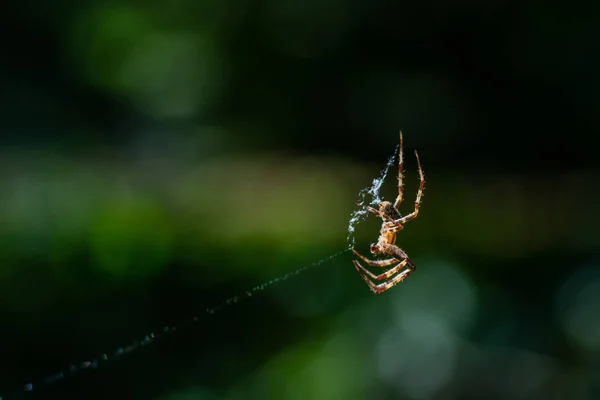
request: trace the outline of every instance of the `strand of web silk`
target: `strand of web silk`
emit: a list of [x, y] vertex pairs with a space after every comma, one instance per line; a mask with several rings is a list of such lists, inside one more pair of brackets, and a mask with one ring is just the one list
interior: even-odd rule
[[[142, 340], [137, 340], [126, 346], [119, 347], [111, 353], [104, 353], [98, 358], [86, 360], [76, 364], [71, 364], [68, 368], [53, 374], [49, 375], [37, 382], [27, 382], [19, 393], [28, 392], [32, 392], [42, 387], [51, 385], [84, 370], [97, 368], [104, 363], [113, 360], [118, 360], [123, 356], [148, 345], [162, 338], [199, 321], [200, 316], [194, 316], [185, 321], [176, 325], [168, 326], [164, 326], [161, 330], [149, 333], [144, 336]], [[240, 294], [230, 297], [213, 307], [209, 307], [205, 309], [205, 313], [209, 315], [215, 314], [246, 299], [247, 299], [271, 286], [284, 281], [303, 272], [321, 265], [341, 255], [346, 252], [351, 251], [349, 247], [334, 254], [253, 287]], [[0, 400], [9, 400], [3, 398], [1, 395]]]
[[368, 212], [364, 207], [367, 195], [371, 195], [371, 200], [368, 204], [372, 206], [378, 204], [383, 200], [380, 196], [380, 191], [389, 171], [390, 167], [393, 165], [399, 150], [399, 144], [393, 154], [388, 160], [384, 168], [380, 172], [379, 176], [373, 179], [371, 186], [363, 188], [359, 193], [357, 203], [360, 207], [356, 210], [352, 212], [349, 221], [347, 241], [352, 248], [355, 244], [355, 240], [354, 233], [357, 225], [364, 220], [368, 213]]

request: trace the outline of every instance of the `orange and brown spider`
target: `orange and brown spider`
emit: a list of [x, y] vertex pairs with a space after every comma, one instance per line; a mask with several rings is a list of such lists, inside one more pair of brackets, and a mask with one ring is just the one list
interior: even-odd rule
[[[400, 132], [399, 160], [398, 189], [398, 195], [394, 203], [387, 201], [380, 202], [377, 209], [368, 206], [364, 206], [368, 211], [382, 218], [382, 224], [378, 241], [370, 246], [371, 254], [384, 254], [393, 258], [381, 260], [371, 260], [362, 255], [352, 248], [354, 253], [370, 266], [384, 268], [399, 263], [380, 275], [375, 275], [354, 259], [353, 262], [357, 270], [375, 294], [380, 294], [407, 278], [416, 268], [405, 252], [396, 245], [396, 233], [403, 229], [403, 224], [417, 217], [419, 210], [425, 181], [418, 154], [415, 150], [420, 178], [420, 184], [415, 203], [415, 208], [413, 212], [403, 217], [398, 210], [403, 198], [403, 152], [402, 147], [403, 143], [402, 132]], [[389, 280], [376, 285], [369, 277], [376, 281]], [[404, 271], [398, 272], [405, 267]]]

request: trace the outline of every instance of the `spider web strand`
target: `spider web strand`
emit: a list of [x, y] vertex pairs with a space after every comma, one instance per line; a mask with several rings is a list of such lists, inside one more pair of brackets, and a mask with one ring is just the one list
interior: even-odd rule
[[190, 318], [175, 325], [167, 325], [156, 331], [147, 333], [141, 340], [136, 340], [125, 346], [119, 347], [112, 352], [104, 353], [98, 357], [69, 365], [67, 368], [47, 376], [37, 381], [31, 381], [25, 384], [21, 390], [16, 391], [9, 397], [4, 397], [0, 396], [0, 400], [7, 400], [18, 396], [24, 392], [33, 392], [70, 377], [85, 370], [98, 368], [103, 364], [109, 361], [117, 361], [124, 355], [129, 354], [158, 340], [190, 326], [198, 322], [201, 315], [213, 315], [220, 312], [229, 307], [249, 298], [258, 293], [263, 291], [269, 287], [282, 282], [305, 271], [319, 266], [341, 255], [346, 252], [350, 251], [350, 247], [307, 265], [255, 286], [237, 295], [228, 298], [215, 306], [206, 308], [204, 313]]

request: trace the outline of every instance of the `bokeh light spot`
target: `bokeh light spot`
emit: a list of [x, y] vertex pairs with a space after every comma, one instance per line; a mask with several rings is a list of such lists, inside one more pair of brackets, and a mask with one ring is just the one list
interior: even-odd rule
[[575, 343], [580, 346], [583, 351], [595, 354], [600, 354], [600, 309], [600, 268], [596, 265], [591, 267], [582, 269], [571, 276], [563, 286], [557, 295], [557, 313], [560, 321], [569, 338]]
[[172, 232], [166, 217], [156, 205], [140, 199], [125, 199], [120, 202], [116, 201], [98, 212], [97, 218], [91, 229], [90, 243], [93, 260], [96, 267], [117, 279], [130, 279], [151, 276], [163, 267], [165, 262], [169, 259], [172, 242]]
[[426, 266], [419, 270], [419, 279], [412, 279], [405, 285], [401, 285], [402, 289], [395, 291], [393, 299], [395, 311], [396, 321], [407, 329], [411, 329], [414, 312], [431, 316], [452, 331], [463, 332], [470, 327], [476, 312], [478, 298], [474, 285], [461, 271], [449, 262], [430, 258], [416, 260], [415, 264]]
[[223, 69], [219, 57], [211, 43], [197, 36], [187, 34], [165, 33], [148, 35], [134, 47], [115, 78], [123, 90], [141, 110], [157, 117], [189, 117], [211, 105], [223, 82]]

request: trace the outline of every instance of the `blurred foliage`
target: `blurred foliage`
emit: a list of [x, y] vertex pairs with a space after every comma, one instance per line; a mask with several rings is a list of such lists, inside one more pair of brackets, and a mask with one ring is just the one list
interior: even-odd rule
[[[0, 299], [1, 334], [0, 392], [4, 400], [16, 398], [247, 399], [480, 399], [596, 399], [600, 394], [600, 243], [596, 230], [600, 222], [599, 106], [596, 73], [600, 64], [597, 5], [587, 2], [508, 1], [412, 3], [381, 1], [351, 3], [340, 0], [238, 2], [207, 0], [88, 2], [8, 2], [9, 16], [0, 29], [4, 58], [0, 71]], [[413, 150], [418, 148], [427, 179], [421, 214], [397, 238], [419, 268], [407, 281], [379, 297], [371, 294], [353, 268], [349, 251], [259, 291], [258, 295], [208, 316], [205, 309], [345, 249], [348, 219], [359, 191], [372, 180], [396, 146], [399, 128], [405, 133], [406, 172], [404, 214], [410, 212], [418, 183]], [[98, 368], [44, 386], [43, 379], [167, 327], [194, 316], [203, 316], [197, 323]], [[371, 217], [357, 229], [357, 244], [364, 253], [376, 238], [379, 222]], [[394, 170], [383, 189], [385, 199], [396, 195]], [[27, 394], [21, 385], [32, 381], [40, 384]]]

